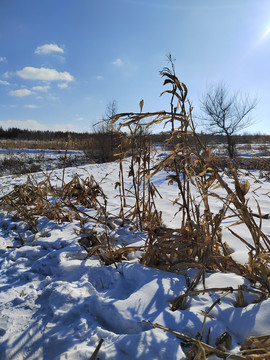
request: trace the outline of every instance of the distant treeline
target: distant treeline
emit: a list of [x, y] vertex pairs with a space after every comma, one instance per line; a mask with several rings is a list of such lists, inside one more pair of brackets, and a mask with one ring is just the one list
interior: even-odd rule
[[[251, 134], [243, 133], [245, 134], [235, 135], [231, 135], [234, 140], [236, 144], [252, 144], [265, 143], [270, 142], [270, 135], [262, 134]], [[210, 143], [216, 144], [227, 143], [226, 137], [227, 136], [218, 134], [216, 135], [204, 133], [200, 133], [199, 136], [204, 143], [207, 144], [212, 144]]]
[[14, 128], [2, 129], [4, 128], [0, 127], [0, 139], [4, 139], [25, 140], [37, 140], [41, 141], [60, 140], [67, 140], [70, 135], [72, 139], [85, 139], [90, 137], [90, 133], [79, 133], [64, 131], [49, 131], [33, 130]]
[[[240, 144], [248, 144], [265, 143], [270, 142], [270, 135], [256, 134], [242, 134], [240, 135], [233, 135], [232, 137], [235, 141], [235, 143]], [[204, 145], [209, 145], [228, 143], [225, 135], [204, 133], [202, 132], [197, 134], [199, 135], [198, 136]], [[167, 136], [169, 135], [160, 133], [161, 134], [154, 134], [150, 135], [154, 143], [162, 143], [169, 137]]]
[[[59, 140], [62, 141], [68, 140], [69, 138], [73, 140], [83, 140], [100, 137], [102, 135], [106, 135], [102, 132], [94, 132], [92, 133], [88, 132], [80, 133], [76, 132], [60, 131], [47, 131], [12, 128], [4, 129], [0, 126], [0, 140], [18, 140], [41, 141], [46, 141], [46, 142]], [[235, 140], [237, 144], [246, 143], [263, 143], [270, 142], [270, 135], [256, 134], [243, 134], [241, 135], [234, 135]], [[226, 138], [222, 135], [216, 135], [204, 133], [200, 133], [199, 136], [201, 140], [205, 144], [209, 144], [226, 143]], [[168, 138], [167, 134], [158, 133], [160, 134], [148, 134], [153, 142], [158, 143], [162, 143]], [[106, 134], [107, 136], [113, 134]]]

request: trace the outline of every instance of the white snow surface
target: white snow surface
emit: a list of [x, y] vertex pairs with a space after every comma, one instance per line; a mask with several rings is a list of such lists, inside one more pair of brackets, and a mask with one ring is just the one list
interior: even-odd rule
[[[12, 215], [1, 212], [0, 217], [0, 360], [36, 360], [40, 359], [53, 360], [59, 359], [86, 360], [92, 355], [100, 339], [105, 339], [98, 354], [98, 359], [157, 359], [180, 360], [186, 358], [181, 340], [172, 334], [150, 326], [142, 321], [157, 323], [190, 336], [194, 337], [201, 331], [204, 316], [202, 311], [206, 311], [220, 295], [220, 293], [203, 294], [189, 298], [185, 310], [171, 311], [170, 304], [174, 298], [184, 293], [187, 287], [184, 275], [159, 270], [141, 265], [137, 254], [130, 256], [130, 260], [106, 267], [95, 257], [85, 259], [87, 253], [78, 243], [79, 236], [76, 232], [80, 227], [79, 221], [59, 224], [44, 217], [40, 218], [38, 222], [39, 231], [35, 238], [23, 221], [16, 220]], [[236, 294], [232, 293], [224, 298], [210, 313], [212, 317], [207, 318], [204, 339], [210, 327], [210, 344], [214, 346], [216, 337], [227, 331], [233, 336], [232, 352], [237, 353], [240, 349], [240, 343], [249, 336], [270, 334], [270, 298], [258, 303], [252, 303], [254, 296], [245, 294], [246, 307], [241, 308], [235, 307]], [[117, 214], [119, 210], [119, 200], [116, 196], [115, 184], [118, 180], [118, 165], [117, 162], [65, 169], [65, 181], [68, 182], [76, 173], [83, 178], [92, 174], [101, 185], [108, 198], [108, 211]], [[153, 180], [163, 197], [157, 201], [157, 205], [163, 212], [164, 224], [170, 227], [179, 227], [179, 219], [174, 215], [178, 209], [172, 203], [177, 193], [176, 186], [168, 186], [165, 171], [156, 176]], [[254, 171], [254, 179], [251, 179], [250, 206], [256, 210], [256, 199], [259, 203], [263, 213], [269, 212], [270, 181], [262, 180], [257, 184], [258, 173]], [[208, 273], [206, 277], [207, 288], [216, 287], [236, 286], [249, 283], [240, 276], [230, 273]], [[143, 245], [145, 240], [145, 234], [132, 230], [127, 226], [120, 226], [111, 231], [118, 244]], [[234, 251], [234, 258], [244, 263], [247, 258], [247, 249], [245, 245], [232, 236], [226, 228], [233, 219], [223, 225], [223, 238]], [[25, 182], [26, 176], [14, 177], [0, 177], [0, 186], [4, 194], [12, 190], [14, 186]], [[249, 242], [250, 236], [241, 224], [233, 229]], [[61, 168], [51, 175], [52, 182], [57, 183], [62, 176]], [[263, 229], [266, 234], [270, 235], [270, 220], [263, 220]], [[19, 247], [18, 233], [28, 240], [26, 245]], [[187, 269], [186, 273], [192, 279], [198, 272], [193, 269]], [[90, 221], [85, 225], [87, 229], [91, 229], [96, 225]], [[42, 178], [43, 174], [36, 174], [37, 180]], [[94, 210], [85, 210], [90, 214], [94, 214]]]

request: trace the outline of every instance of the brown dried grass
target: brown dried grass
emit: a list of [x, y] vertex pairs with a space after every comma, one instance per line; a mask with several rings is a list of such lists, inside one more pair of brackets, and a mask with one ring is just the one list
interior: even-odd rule
[[76, 205], [80, 204], [87, 208], [95, 209], [99, 211], [105, 207], [101, 204], [99, 198], [104, 202], [107, 200], [101, 188], [92, 176], [84, 180], [76, 174], [68, 184], [62, 184], [62, 188], [58, 188], [52, 185], [50, 175], [44, 175], [44, 179], [38, 182], [33, 175], [29, 175], [25, 184], [14, 186], [13, 190], [0, 198], [0, 208], [12, 214], [16, 217], [28, 223], [34, 232], [38, 232], [37, 221], [39, 217], [44, 216], [59, 223], [67, 221], [70, 222], [74, 219], [80, 220], [84, 218], [91, 218], [92, 217], [76, 207]]

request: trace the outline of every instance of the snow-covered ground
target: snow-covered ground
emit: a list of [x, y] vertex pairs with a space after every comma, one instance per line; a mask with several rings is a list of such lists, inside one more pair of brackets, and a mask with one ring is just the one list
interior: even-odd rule
[[66, 157], [66, 150], [51, 150], [29, 149], [5, 148], [0, 148], [0, 176], [15, 174], [27, 173], [30, 172], [45, 171], [63, 167], [65, 162], [67, 166], [75, 166], [83, 164], [88, 162], [85, 154], [83, 151], [73, 150], [69, 150]]
[[[54, 360], [61, 359], [84, 360], [89, 359], [95, 350], [100, 339], [105, 339], [98, 353], [98, 359], [141, 359], [146, 360], [159, 359], [178, 360], [186, 358], [181, 340], [171, 333], [152, 327], [143, 321], [159, 324], [194, 338], [202, 329], [204, 314], [222, 293], [206, 293], [188, 298], [185, 310], [171, 311], [171, 303], [174, 298], [184, 293], [187, 287], [185, 273], [173, 273], [159, 270], [141, 265], [136, 253], [126, 261], [108, 266], [102, 265], [96, 257], [86, 258], [87, 253], [78, 243], [81, 225], [79, 220], [59, 224], [44, 217], [39, 218], [37, 225], [39, 232], [34, 235], [25, 223], [16, 219], [12, 215], [1, 212], [0, 220], [0, 360], [36, 360], [41, 359]], [[215, 339], [226, 331], [232, 335], [232, 353], [240, 352], [240, 344], [249, 336], [270, 334], [270, 298], [258, 303], [253, 303], [254, 294], [244, 293], [246, 306], [236, 307], [236, 293], [231, 293], [222, 299], [211, 311], [206, 320], [203, 342], [209, 336], [210, 345], [215, 346]], [[108, 198], [108, 212], [117, 215], [119, 211], [119, 201], [115, 184], [118, 180], [118, 163], [105, 163], [69, 168], [65, 169], [65, 182], [70, 181], [76, 173], [83, 179], [92, 174]], [[157, 206], [163, 213], [164, 225], [171, 227], [179, 227], [179, 219], [174, 215], [178, 209], [172, 203], [176, 196], [177, 190], [175, 186], [168, 186], [165, 172], [161, 172], [152, 179], [164, 199], [157, 200]], [[254, 170], [249, 194], [251, 208], [257, 209], [256, 199], [259, 203], [263, 213], [269, 213], [270, 182], [264, 179], [259, 179], [259, 174]], [[234, 289], [243, 284], [249, 285], [246, 279], [232, 273], [208, 273], [206, 277], [206, 288], [233, 286]], [[145, 234], [133, 230], [127, 225], [123, 227], [117, 225], [110, 235], [120, 244], [142, 246], [146, 240]], [[236, 219], [227, 219], [223, 227], [223, 238], [234, 251], [233, 258], [242, 262], [247, 261], [247, 249], [245, 245], [232, 236], [226, 227]], [[25, 183], [26, 176], [8, 176], [0, 178], [0, 186], [4, 195], [12, 190], [14, 186]], [[103, 231], [102, 226], [90, 220], [85, 225], [85, 231], [90, 230]], [[61, 169], [56, 171], [51, 176], [52, 184], [61, 183], [63, 173]], [[243, 225], [238, 225], [236, 232], [249, 242], [250, 237]], [[263, 221], [263, 231], [270, 237], [270, 220]], [[197, 270], [187, 269], [186, 274], [191, 279], [195, 277]], [[214, 198], [212, 208], [218, 212], [219, 208]], [[85, 212], [94, 216], [95, 210], [84, 209]], [[20, 246], [19, 237], [26, 240], [26, 245]], [[44, 174], [36, 174], [37, 181], [41, 180]], [[196, 289], [203, 289], [201, 284]]]

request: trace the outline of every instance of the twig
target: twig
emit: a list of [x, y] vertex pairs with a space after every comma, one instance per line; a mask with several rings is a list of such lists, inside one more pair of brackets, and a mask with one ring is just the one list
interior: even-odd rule
[[[179, 304], [181, 304], [183, 299], [184, 298], [192, 296], [197, 296], [202, 293], [219, 292], [226, 292], [226, 294], [221, 296], [219, 299], [220, 299], [225, 296], [229, 293], [235, 292], [239, 290], [239, 288], [227, 287], [223, 287], [225, 288], [213, 288], [198, 290], [187, 292], [175, 298], [172, 307], [173, 312], [179, 308]], [[261, 295], [267, 295], [267, 292], [261, 291], [262, 290], [249, 289], [244, 285], [240, 285], [240, 288], [242, 291], [256, 294]], [[210, 308], [209, 312], [212, 309]]]
[[224, 359], [239, 360], [243, 360], [247, 359], [239, 355], [235, 355], [227, 352], [222, 351], [211, 346], [203, 342], [184, 334], [173, 330], [157, 323], [154, 324], [149, 321], [145, 321], [143, 320], [142, 322], [151, 326], [154, 328], [158, 328], [166, 332], [169, 332], [175, 335], [182, 340], [186, 342], [190, 342], [196, 345], [201, 348], [202, 347], [210, 352], [213, 353], [220, 358]]
[[89, 360], [95, 360], [98, 353], [100, 349], [102, 344], [104, 341], [105, 340], [101, 338], [99, 341], [99, 342], [95, 350]]
[[200, 340], [202, 339], [205, 327], [206, 321], [207, 316], [210, 312], [215, 306], [215, 305], [220, 304], [221, 299], [225, 297], [229, 294], [232, 293], [233, 289], [229, 289], [229, 290], [222, 294], [208, 309], [204, 314], [204, 318], [202, 327], [200, 335]]

